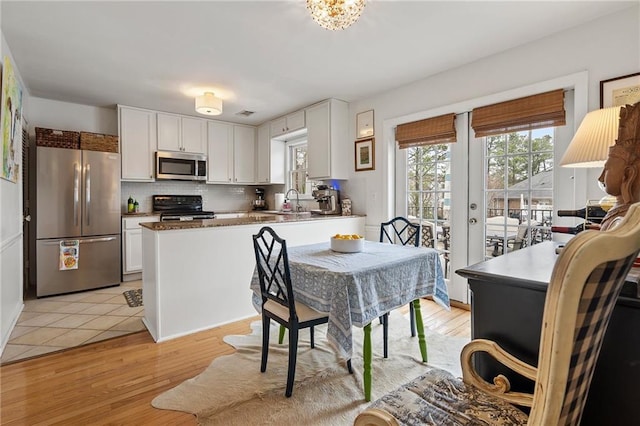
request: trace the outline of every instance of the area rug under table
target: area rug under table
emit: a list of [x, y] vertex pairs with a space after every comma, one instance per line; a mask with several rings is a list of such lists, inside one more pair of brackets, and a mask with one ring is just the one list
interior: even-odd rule
[[[195, 414], [200, 425], [351, 425], [356, 415], [370, 404], [364, 400], [362, 373], [362, 346], [363, 334], [361, 328], [354, 328], [354, 374], [349, 374], [344, 361], [340, 362], [325, 338], [326, 326], [316, 327], [316, 348], [309, 348], [309, 330], [301, 330], [295, 381], [292, 398], [284, 397], [287, 371], [288, 351], [287, 344], [277, 345], [278, 328], [272, 323], [269, 356], [266, 373], [260, 373], [261, 339], [261, 322], [253, 322], [251, 334], [226, 336], [223, 340], [237, 349], [236, 353], [218, 358], [201, 374], [156, 397], [151, 403], [156, 408], [181, 411]], [[372, 366], [373, 383], [372, 390], [372, 401], [425, 372], [432, 366], [445, 369], [457, 376], [461, 375], [459, 358], [462, 347], [469, 339], [445, 336], [426, 330], [429, 364], [421, 363], [417, 338], [411, 338], [408, 320], [399, 313], [391, 313], [389, 321], [389, 359], [382, 358], [382, 328], [376, 321], [372, 328], [373, 361]]]

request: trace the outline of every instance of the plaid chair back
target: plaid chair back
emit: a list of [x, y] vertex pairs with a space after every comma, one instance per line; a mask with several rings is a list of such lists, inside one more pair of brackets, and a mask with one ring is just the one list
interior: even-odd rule
[[253, 238], [254, 249], [258, 273], [263, 305], [269, 300], [273, 300], [289, 309], [290, 318], [297, 318], [290, 275], [289, 264], [286, 244], [285, 240], [280, 238], [271, 227], [263, 227]]
[[568, 242], [556, 262], [547, 293], [542, 328], [537, 381], [529, 424], [579, 425], [593, 374], [606, 330], [617, 299], [626, 277], [640, 250], [640, 203], [636, 203], [628, 212], [620, 226], [610, 231], [584, 231]]
[[579, 302], [573, 347], [560, 424], [569, 425], [579, 425], [580, 417], [585, 404], [589, 386], [602, 344], [603, 338], [612, 312], [626, 276], [636, 257], [636, 252], [626, 258], [601, 264], [591, 273], [585, 285]]
[[380, 236], [379, 242], [387, 242], [392, 244], [411, 245], [418, 247], [420, 244], [420, 225], [411, 223], [405, 217], [397, 217], [387, 222], [381, 223]]

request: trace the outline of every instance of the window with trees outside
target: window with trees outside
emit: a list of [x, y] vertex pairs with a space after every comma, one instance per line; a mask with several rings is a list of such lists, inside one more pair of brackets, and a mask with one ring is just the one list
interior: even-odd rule
[[551, 239], [550, 229], [552, 218], [553, 201], [554, 127], [484, 137], [485, 149], [485, 182], [484, 186], [486, 211], [485, 230], [487, 245], [487, 257], [501, 255], [508, 251]]
[[288, 143], [288, 164], [287, 189], [294, 189], [304, 198], [310, 198], [314, 187], [318, 185], [316, 181], [308, 180], [308, 165], [307, 144], [306, 140]]

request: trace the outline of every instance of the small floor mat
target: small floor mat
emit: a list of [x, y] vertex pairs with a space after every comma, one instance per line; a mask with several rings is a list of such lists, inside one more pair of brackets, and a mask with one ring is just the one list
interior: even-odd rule
[[133, 289], [135, 290], [130, 290], [123, 292], [123, 296], [124, 296], [129, 307], [136, 307], [143, 306], [142, 289]]

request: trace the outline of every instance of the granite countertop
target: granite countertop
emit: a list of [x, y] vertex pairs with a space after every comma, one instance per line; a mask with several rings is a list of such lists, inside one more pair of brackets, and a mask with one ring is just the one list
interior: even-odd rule
[[250, 213], [249, 217], [222, 219], [212, 219], [185, 221], [151, 222], [141, 223], [140, 226], [156, 231], [220, 227], [223, 226], [232, 226], [256, 224], [285, 223], [339, 219], [359, 217], [365, 217], [365, 215], [353, 215], [349, 216], [333, 215], [325, 215], [295, 214], [284, 215], [263, 213]]
[[126, 212], [122, 213], [123, 218], [124, 217], [135, 216], [159, 216], [160, 214], [161, 213], [147, 212], [134, 212], [128, 213], [130, 212]]

